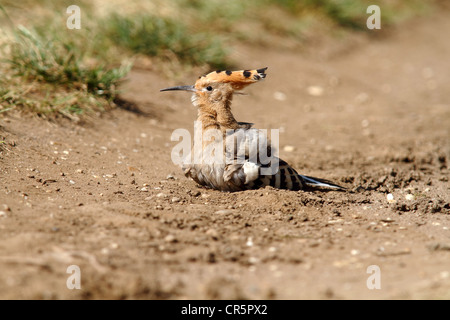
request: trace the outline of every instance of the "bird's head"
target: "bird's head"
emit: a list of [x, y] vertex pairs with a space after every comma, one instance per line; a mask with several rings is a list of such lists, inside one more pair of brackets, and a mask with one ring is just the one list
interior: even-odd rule
[[211, 106], [220, 103], [224, 103], [231, 101], [233, 93], [236, 93], [252, 83], [258, 82], [266, 77], [265, 71], [268, 67], [252, 70], [228, 71], [215, 71], [200, 77], [193, 86], [179, 86], [162, 89], [159, 91], [167, 91], [180, 90], [194, 92], [192, 99], [194, 105], [198, 106], [203, 105], [207, 105]]

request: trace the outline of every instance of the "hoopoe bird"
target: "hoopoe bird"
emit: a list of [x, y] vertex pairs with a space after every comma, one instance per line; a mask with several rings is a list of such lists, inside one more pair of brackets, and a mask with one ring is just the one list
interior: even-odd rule
[[[193, 92], [191, 100], [193, 104], [198, 110], [197, 126], [202, 139], [195, 139], [191, 152], [182, 164], [182, 168], [186, 176], [191, 178], [200, 185], [210, 188], [225, 191], [238, 191], [261, 188], [268, 186], [281, 189], [300, 190], [315, 188], [324, 188], [338, 190], [346, 189], [327, 180], [301, 175], [287, 163], [275, 156], [266, 136], [260, 131], [252, 128], [253, 124], [244, 122], [238, 122], [233, 115], [231, 108], [233, 94], [243, 94], [239, 91], [251, 84], [258, 82], [266, 78], [267, 67], [254, 70], [226, 71], [215, 71], [200, 77], [194, 85], [172, 87], [159, 90], [166, 91], [180, 90]], [[269, 164], [276, 163], [275, 170], [269, 168]], [[247, 136], [247, 139], [239, 139], [239, 135]], [[263, 153], [267, 159], [263, 160]], [[192, 161], [193, 157], [198, 161]], [[250, 144], [249, 140], [255, 142]], [[228, 161], [223, 161], [224, 157]]]

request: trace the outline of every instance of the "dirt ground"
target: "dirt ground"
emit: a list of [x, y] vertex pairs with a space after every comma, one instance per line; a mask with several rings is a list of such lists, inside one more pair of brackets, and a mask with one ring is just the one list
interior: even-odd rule
[[[378, 36], [355, 35], [347, 39], [324, 39], [301, 51], [242, 45], [236, 47], [233, 54], [242, 69], [268, 67], [266, 80], [247, 89], [248, 96], [235, 96], [233, 107], [238, 121], [254, 122], [257, 128], [280, 128], [280, 156], [302, 173], [332, 180], [349, 188], [349, 192], [290, 192], [270, 188], [236, 193], [225, 193], [201, 188], [186, 178], [171, 160], [171, 132], [178, 128], [193, 129], [196, 112], [187, 93], [159, 93], [158, 89], [173, 85], [192, 84], [200, 74], [188, 74], [178, 82], [170, 82], [150, 68], [134, 68], [123, 88], [122, 98], [133, 111], [119, 109], [81, 125], [62, 121], [55, 123], [11, 113], [0, 119], [0, 136], [6, 143], [0, 159], [0, 299], [7, 299], [403, 299], [450, 299], [450, 199], [449, 172], [450, 150], [450, 48], [448, 11], [435, 16], [417, 19]], [[69, 265], [79, 265], [81, 273], [81, 289], [69, 290], [66, 285]], [[380, 289], [368, 289], [368, 266], [380, 267]]]

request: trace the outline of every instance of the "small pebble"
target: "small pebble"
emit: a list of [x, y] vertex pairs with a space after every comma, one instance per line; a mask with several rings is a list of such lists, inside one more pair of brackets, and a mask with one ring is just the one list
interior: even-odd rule
[[363, 103], [368, 101], [369, 99], [369, 95], [366, 93], [364, 92], [359, 93], [355, 98], [355, 101], [359, 103]]
[[168, 235], [163, 239], [167, 242], [172, 243], [177, 241], [177, 240], [174, 235], [168, 234], [170, 235]]
[[260, 260], [256, 257], [249, 257], [248, 263], [249, 262], [251, 264], [257, 264]]
[[216, 238], [217, 239], [219, 235], [217, 231], [218, 230], [212, 229], [210, 229], [206, 231], [206, 234], [212, 237], [212, 238]]
[[224, 214], [224, 215], [228, 214], [232, 214], [234, 211], [232, 210], [227, 209], [223, 210], [219, 210], [214, 213], [217, 214]]
[[273, 96], [275, 100], [281, 101], [285, 101], [287, 97], [283, 92], [275, 91], [277, 92], [274, 92]]
[[319, 86], [309, 86], [307, 89], [307, 91], [309, 95], [318, 97], [323, 95], [324, 91], [323, 87]]
[[389, 193], [390, 194], [387, 194], [386, 198], [388, 203], [393, 203], [395, 202], [393, 194]]
[[111, 243], [110, 247], [113, 249], [116, 249], [120, 246], [116, 243]]
[[410, 201], [415, 199], [414, 195], [412, 194], [406, 194], [405, 197], [406, 200], [410, 200]]

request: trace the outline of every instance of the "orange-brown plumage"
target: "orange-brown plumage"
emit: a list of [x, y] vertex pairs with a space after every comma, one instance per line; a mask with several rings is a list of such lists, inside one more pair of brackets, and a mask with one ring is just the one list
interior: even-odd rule
[[197, 89], [202, 87], [206, 83], [217, 82], [224, 83], [228, 83], [232, 86], [233, 90], [241, 90], [247, 86], [260, 80], [264, 79], [266, 75], [265, 72], [267, 69], [267, 67], [265, 68], [251, 70], [229, 71], [228, 70], [222, 71], [218, 70], [210, 73], [199, 78], [196, 83], [195, 86]]
[[[194, 141], [193, 153], [200, 152], [201, 163], [185, 163], [182, 167], [186, 175], [201, 185], [224, 191], [235, 191], [258, 188], [269, 185], [273, 187], [285, 189], [298, 190], [308, 187], [323, 187], [337, 189], [344, 189], [328, 181], [301, 175], [285, 162], [272, 155], [271, 147], [267, 143], [267, 137], [261, 134], [261, 130], [251, 129], [252, 124], [237, 122], [231, 111], [231, 105], [233, 93], [265, 78], [267, 68], [260, 69], [233, 71], [215, 71], [201, 77], [196, 81], [195, 85], [174, 87], [164, 89], [160, 91], [184, 90], [193, 92], [192, 101], [198, 110], [198, 120], [201, 124], [201, 132], [202, 140], [198, 146]], [[239, 133], [243, 133], [248, 137], [254, 137], [260, 143], [262, 138], [266, 142], [267, 148], [261, 151], [257, 145], [249, 145], [247, 139], [237, 143], [237, 147], [231, 155], [231, 162], [215, 162], [215, 156], [204, 151], [212, 146], [216, 152], [222, 152], [230, 157], [225, 141], [239, 141]], [[260, 162], [260, 156], [265, 154], [269, 155], [272, 162], [279, 164], [275, 173], [266, 174], [267, 163]], [[258, 159], [249, 159], [254, 150], [258, 153]], [[210, 137], [219, 132], [219, 137]], [[238, 154], [238, 150], [243, 151], [245, 154]], [[241, 161], [243, 156], [246, 161]], [[228, 130], [234, 130], [231, 134]]]

